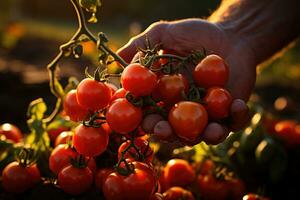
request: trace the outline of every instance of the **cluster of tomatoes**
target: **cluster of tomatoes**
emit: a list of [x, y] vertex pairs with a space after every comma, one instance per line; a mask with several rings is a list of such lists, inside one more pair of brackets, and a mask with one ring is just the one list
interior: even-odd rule
[[[122, 86], [119, 90], [113, 85], [102, 80], [100, 73], [96, 70], [95, 77], [83, 79], [78, 85], [76, 89], [70, 91], [65, 95], [63, 105], [64, 112], [76, 125], [73, 130], [60, 133], [63, 129], [55, 133], [52, 139], [56, 137], [55, 146], [49, 158], [49, 168], [57, 179], [57, 183], [66, 193], [77, 195], [87, 191], [92, 187], [93, 183], [102, 191], [106, 199], [116, 200], [121, 199], [178, 199], [179, 195], [183, 197], [188, 196], [193, 200], [193, 196], [188, 190], [179, 187], [185, 187], [195, 180], [195, 172], [186, 161], [172, 160], [168, 163], [164, 171], [164, 184], [160, 183], [155, 167], [152, 163], [154, 153], [148, 142], [146, 134], [152, 134], [165, 141], [179, 140], [183, 143], [192, 145], [199, 142], [202, 134], [209, 121], [220, 121], [228, 118], [232, 98], [230, 94], [224, 87], [228, 78], [228, 67], [222, 58], [216, 55], [209, 55], [199, 62], [192, 72], [184, 73], [172, 69], [167, 73], [160, 69], [172, 66], [171, 59], [160, 59], [150, 66], [134, 63], [130, 64], [123, 70], [120, 80]], [[26, 154], [16, 162], [11, 163], [4, 169], [2, 174], [4, 188], [8, 191], [19, 193], [28, 189], [41, 180], [39, 170]], [[116, 161], [113, 166], [97, 169], [96, 158], [111, 150], [111, 143], [117, 144]], [[205, 194], [207, 188], [203, 189], [200, 183], [205, 181], [218, 182], [214, 179], [208, 178], [199, 178], [199, 189]], [[19, 178], [8, 177], [13, 173], [9, 170], [15, 170], [14, 174], [19, 174]], [[27, 181], [33, 184], [21, 185]], [[156, 192], [160, 193], [165, 192], [162, 196]]]

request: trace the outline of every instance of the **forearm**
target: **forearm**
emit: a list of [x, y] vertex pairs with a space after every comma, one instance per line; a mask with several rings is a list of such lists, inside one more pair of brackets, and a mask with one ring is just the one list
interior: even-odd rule
[[299, 4], [298, 0], [224, 0], [221, 6], [209, 19], [210, 21], [215, 22], [221, 26], [230, 37], [239, 37], [247, 43], [253, 51], [256, 58], [256, 63], [258, 64], [274, 54], [299, 36], [300, 30], [300, 19]]

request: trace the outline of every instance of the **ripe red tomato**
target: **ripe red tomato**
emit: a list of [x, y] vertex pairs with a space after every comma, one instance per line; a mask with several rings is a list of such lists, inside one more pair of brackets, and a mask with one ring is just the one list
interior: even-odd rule
[[215, 166], [213, 161], [208, 159], [206, 160], [201, 164], [200, 169], [200, 174], [204, 175], [211, 174], [212, 174], [213, 170], [213, 169]]
[[229, 70], [227, 65], [224, 60], [220, 57], [216, 55], [210, 55], [206, 57], [195, 67], [193, 74], [193, 77], [195, 81], [198, 86], [208, 88], [214, 86], [224, 87], [228, 79], [229, 75]]
[[163, 194], [164, 197], [163, 200], [177, 200], [181, 199], [188, 200], [195, 200], [195, 199], [192, 193], [191, 192], [180, 187], [173, 187], [169, 189], [165, 192]]
[[53, 129], [47, 130], [48, 135], [51, 141], [54, 142], [58, 136], [59, 135], [63, 132], [66, 131], [70, 130], [69, 129], [69, 128], [61, 126], [62, 127], [60, 127]]
[[138, 162], [133, 162], [134, 167], [134, 172], [127, 176], [122, 176], [117, 172], [113, 172], [109, 174], [106, 178], [104, 182], [103, 188], [103, 192], [106, 199], [113, 200], [143, 200], [149, 199], [155, 190], [156, 182], [153, 172], [146, 164]]
[[88, 109], [80, 105], [79, 104], [77, 100], [77, 94], [76, 96], [77, 91], [76, 90], [72, 90], [68, 92], [64, 99], [63, 107], [66, 115], [70, 117], [71, 120], [76, 122], [84, 120], [87, 117], [88, 113]]
[[80, 82], [77, 88], [77, 99], [79, 104], [90, 110], [95, 111], [105, 108], [109, 103], [112, 95], [111, 90], [106, 84], [97, 81], [92, 79], [86, 78]]
[[108, 109], [106, 115], [106, 119], [111, 129], [115, 131], [116, 132], [123, 134], [128, 133], [132, 131], [138, 127], [142, 120], [142, 112], [141, 108], [135, 107], [124, 98], [120, 98], [120, 99], [115, 100]]
[[182, 100], [183, 100], [183, 93], [188, 93], [189, 87], [189, 85], [187, 79], [181, 74], [176, 74], [172, 75], [165, 75], [160, 78], [158, 82], [157, 90], [161, 100], [167, 104], [174, 104]]
[[250, 194], [245, 195], [242, 200], [269, 200], [269, 198], [263, 197], [257, 194], [252, 193], [248, 193]]
[[117, 86], [111, 83], [105, 83], [110, 89], [111, 91], [111, 93], [113, 96], [118, 89]]
[[73, 149], [68, 146], [70, 145], [62, 144], [54, 148], [49, 158], [49, 167], [51, 171], [55, 174], [57, 174], [64, 168], [70, 164], [70, 160], [73, 159], [75, 159], [78, 154]]
[[77, 195], [87, 191], [92, 186], [93, 180], [93, 174], [91, 170], [87, 167], [83, 168], [77, 168], [71, 165], [69, 165], [60, 171], [58, 175], [58, 183], [61, 188], [67, 193], [73, 195]]
[[217, 87], [211, 87], [213, 88], [209, 88], [205, 97], [204, 96], [205, 107], [207, 111], [210, 118], [216, 120], [225, 118], [229, 116], [230, 108], [232, 102], [232, 98], [230, 94], [226, 89]]
[[55, 142], [55, 146], [57, 146], [61, 144], [67, 144], [67, 143], [72, 141], [72, 138], [74, 133], [71, 131], [64, 131], [62, 132], [56, 137]]
[[204, 175], [200, 174], [198, 177], [198, 184], [199, 190], [204, 199], [211, 200], [217, 200], [215, 199], [222, 200], [227, 200], [229, 195], [229, 186], [226, 181], [218, 180], [211, 174], [208, 174]]
[[228, 182], [230, 190], [230, 195], [232, 200], [241, 200], [243, 196], [245, 193], [245, 186], [244, 182], [239, 179], [235, 178], [228, 181]]
[[19, 128], [14, 125], [7, 123], [5, 123], [0, 126], [0, 136], [3, 135], [4, 135], [6, 139], [10, 140], [16, 143], [20, 142], [22, 140], [23, 136]]
[[18, 162], [12, 162], [5, 167], [2, 173], [2, 184], [4, 189], [9, 192], [16, 193], [21, 193], [34, 186], [34, 184], [35, 184], [40, 181], [40, 174], [39, 170], [35, 164], [25, 167], [21, 166]]
[[75, 132], [73, 138], [73, 144], [78, 153], [91, 157], [97, 156], [104, 152], [106, 150], [109, 140], [109, 135], [107, 131], [101, 126], [99, 128], [87, 127], [81, 124], [80, 125], [76, 127]]
[[138, 96], [143, 96], [150, 95], [153, 90], [157, 84], [157, 75], [147, 68], [137, 63], [132, 63], [126, 67], [122, 73], [121, 78], [121, 82], [124, 89], [132, 93], [133, 95]]
[[[138, 153], [133, 147], [127, 152], [125, 153], [124, 157], [129, 160], [132, 161], [142, 161], [147, 163], [151, 163], [153, 159], [154, 155], [153, 151], [149, 145], [149, 142], [146, 140], [142, 138], [138, 137], [139, 138], [135, 138], [134, 143], [137, 148], [143, 157], [144, 158], [139, 158]], [[122, 151], [124, 151], [130, 144], [131, 143], [130, 140], [128, 140], [121, 144], [121, 145], [118, 150], [118, 159], [121, 159]]]
[[102, 168], [98, 170], [95, 176], [95, 184], [98, 190], [99, 189], [101, 192], [102, 190], [102, 189], [104, 182], [105, 181], [107, 176], [114, 171], [112, 170], [114, 169], [108, 168]]
[[205, 109], [201, 104], [193, 102], [187, 101], [183, 101], [176, 104], [175, 104], [169, 113], [169, 115], [168, 119], [177, 136], [189, 142], [193, 142], [194, 141], [199, 137], [206, 126], [208, 121], [208, 118], [207, 113]]
[[298, 129], [297, 130], [297, 125], [296, 121], [290, 120], [282, 120], [284, 121], [279, 121], [279, 122], [275, 124], [275, 134], [280, 138], [288, 145], [292, 146], [300, 143], [300, 133]]
[[111, 103], [112, 102], [117, 99], [121, 98], [125, 98], [126, 96], [127, 91], [123, 88], [121, 88], [117, 90], [113, 95], [111, 99]]
[[196, 177], [195, 171], [194, 170], [190, 164], [185, 160], [181, 159], [172, 159], [168, 161], [164, 169], [164, 176], [165, 182], [168, 187], [177, 186], [181, 186], [183, 187], [189, 185], [193, 182]]

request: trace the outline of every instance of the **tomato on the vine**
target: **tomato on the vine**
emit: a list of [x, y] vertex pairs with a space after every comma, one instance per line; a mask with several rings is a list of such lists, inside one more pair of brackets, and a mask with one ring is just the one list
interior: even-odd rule
[[151, 93], [157, 84], [157, 75], [147, 68], [137, 63], [132, 63], [126, 67], [122, 73], [121, 78], [121, 82], [124, 89], [132, 93], [133, 95], [138, 96], [145, 96], [151, 94]]
[[106, 178], [103, 184], [103, 192], [106, 199], [115, 200], [136, 200], [149, 199], [153, 193], [155, 189], [156, 184], [156, 180], [150, 167], [143, 163], [137, 162], [130, 163], [134, 166], [134, 172], [126, 176], [122, 176], [116, 171], [109, 174]]
[[[137, 161], [142, 161], [150, 164], [153, 159], [154, 155], [153, 151], [150, 146], [148, 141], [142, 138], [139, 137], [134, 139], [134, 144], [137, 148], [137, 150], [133, 147], [131, 147], [129, 151], [127, 151], [124, 155], [125, 159], [131, 160], [132, 161], [136, 160]], [[121, 159], [122, 153], [131, 143], [131, 141], [130, 140], [127, 140], [119, 147], [118, 152], [118, 159]], [[139, 152], [140, 154], [143, 157], [139, 157]], [[138, 149], [138, 153], [137, 151]]]
[[34, 186], [34, 184], [35, 184], [40, 181], [40, 174], [39, 170], [35, 164], [27, 166], [23, 166], [17, 162], [12, 162], [6, 166], [2, 172], [2, 184], [5, 190], [9, 192], [17, 193], [21, 193]]
[[209, 55], [203, 59], [195, 68], [193, 73], [193, 77], [196, 83], [199, 87], [203, 87], [208, 88], [214, 86], [224, 87], [228, 79], [229, 75], [229, 70], [227, 65], [223, 59], [220, 56], [216, 55]]
[[299, 129], [297, 132], [297, 122], [292, 120], [282, 120], [284, 121], [279, 121], [279, 122], [275, 124], [275, 134], [279, 137], [287, 144], [293, 146], [291, 145], [299, 144], [300, 142], [300, 133]]
[[209, 88], [205, 97], [204, 96], [205, 107], [207, 111], [210, 118], [213, 119], [221, 119], [225, 118], [229, 116], [230, 108], [232, 101], [232, 97], [228, 91], [226, 89], [218, 87], [211, 87], [213, 88]]
[[61, 188], [67, 193], [73, 195], [77, 195], [87, 191], [92, 185], [93, 181], [93, 174], [91, 170], [87, 167], [82, 168], [78, 168], [72, 165], [68, 165], [68, 166], [61, 170], [58, 175], [58, 183]]
[[106, 113], [106, 119], [111, 129], [115, 131], [116, 132], [123, 134], [128, 133], [132, 131], [137, 128], [140, 123], [142, 119], [142, 112], [141, 108], [133, 106], [133, 105], [124, 98], [121, 98], [116, 100], [111, 104]]
[[164, 197], [163, 200], [180, 200], [178, 199], [187, 200], [195, 200], [195, 199], [192, 193], [191, 192], [180, 187], [172, 187], [170, 188], [165, 192], [163, 194]]
[[121, 98], [125, 98], [126, 96], [127, 91], [123, 88], [121, 88], [117, 90], [113, 95], [111, 99], [111, 103], [112, 102], [117, 99]]
[[75, 159], [78, 154], [73, 149], [68, 146], [70, 145], [62, 144], [54, 148], [54, 149], [51, 153], [50, 157], [49, 158], [49, 167], [51, 171], [55, 174], [58, 174], [62, 169], [70, 164], [71, 159]]
[[59, 127], [47, 130], [48, 135], [51, 141], [54, 142], [59, 135], [63, 132], [65, 131], [69, 131], [69, 128], [68, 127], [60, 126]]
[[16, 143], [20, 142], [22, 140], [23, 136], [19, 128], [14, 125], [7, 123], [5, 123], [0, 126], [0, 136], [3, 135], [5, 136], [5, 138], [10, 140]]
[[252, 193], [248, 193], [250, 194], [245, 195], [242, 200], [269, 200], [269, 198], [263, 197], [257, 194]]
[[109, 135], [107, 131], [101, 126], [99, 128], [89, 127], [85, 126], [81, 124], [76, 127], [75, 132], [73, 138], [73, 143], [74, 147], [78, 152], [78, 153], [82, 154], [86, 156], [93, 157], [99, 155], [105, 151], [108, 145], [109, 139]]
[[181, 186], [183, 187], [188, 185], [192, 183], [196, 177], [196, 176], [195, 172], [193, 168], [186, 160], [180, 159], [172, 159], [168, 161], [164, 169], [164, 181], [167, 186], [168, 187], [177, 186]]
[[187, 101], [183, 101], [176, 104], [175, 104], [169, 113], [168, 119], [177, 136], [189, 142], [194, 142], [199, 137], [206, 126], [208, 121], [208, 118], [207, 113], [205, 109], [201, 104], [194, 102]]
[[69, 142], [71, 143], [73, 135], [73, 131], [64, 131], [62, 132], [56, 137], [55, 142], [55, 146], [57, 146], [61, 144], [68, 144]]
[[95, 184], [97, 188], [98, 189], [102, 191], [102, 188], [105, 180], [108, 175], [112, 172], [113, 172], [113, 169], [111, 168], [102, 168], [98, 170], [95, 175]]
[[72, 90], [68, 92], [64, 99], [63, 107], [65, 112], [67, 116], [69, 116], [71, 120], [76, 122], [84, 120], [87, 116], [89, 112], [87, 108], [79, 104], [77, 100], [77, 92], [76, 90]]
[[82, 80], [79, 84], [77, 88], [77, 97], [78, 103], [84, 107], [89, 110], [96, 111], [104, 108], [109, 104], [112, 94], [111, 90], [106, 84], [92, 79], [87, 78]]
[[216, 200], [216, 199], [220, 200], [224, 200], [228, 199], [229, 193], [229, 186], [226, 181], [222, 180], [217, 180], [214, 176], [213, 174], [208, 174], [204, 175], [200, 174], [197, 179], [198, 179], [198, 187], [199, 191], [204, 198], [204, 199], [211, 200]]
[[157, 89], [161, 100], [167, 104], [174, 104], [182, 100], [183, 100], [183, 93], [187, 94], [187, 93], [189, 89], [189, 85], [187, 79], [181, 74], [175, 74], [171, 75], [164, 75], [159, 79]]

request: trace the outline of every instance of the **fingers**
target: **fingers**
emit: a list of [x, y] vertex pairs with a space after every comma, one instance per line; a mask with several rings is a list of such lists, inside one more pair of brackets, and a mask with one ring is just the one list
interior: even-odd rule
[[137, 52], [137, 47], [145, 49], [146, 47], [146, 37], [147, 37], [151, 45], [153, 45], [161, 43], [166, 34], [163, 34], [165, 31], [167, 24], [166, 22], [158, 22], [153, 24], [147, 29], [142, 33], [131, 39], [127, 44], [117, 51], [118, 55], [120, 55], [126, 62], [130, 63], [134, 56]]
[[229, 134], [229, 130], [225, 127], [218, 123], [214, 122], [208, 124], [204, 132], [203, 131], [202, 139], [205, 143], [215, 145], [220, 143], [225, 140], [225, 139], [228, 135]]

